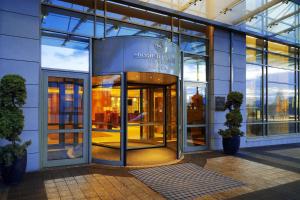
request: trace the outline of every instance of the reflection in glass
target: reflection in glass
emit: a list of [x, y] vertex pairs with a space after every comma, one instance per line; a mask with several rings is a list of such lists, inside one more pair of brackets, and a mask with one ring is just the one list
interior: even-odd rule
[[143, 10], [145, 9], [131, 7], [127, 5], [124, 5], [120, 3], [110, 2], [108, 0], [107, 5], [107, 17], [111, 18], [112, 19], [116, 19], [121, 21], [125, 21], [130, 23], [137, 24], [150, 27], [166, 30], [171, 30], [171, 20], [170, 16], [165, 15], [161, 13], [157, 13], [152, 11], [150, 12], [147, 10]]
[[262, 51], [258, 50], [251, 49], [247, 49], [246, 52], [246, 61], [252, 63], [262, 64]]
[[184, 74], [184, 80], [193, 81], [206, 82], [206, 62], [205, 58], [202, 58], [199, 56], [187, 54], [185, 54], [184, 61], [184, 68], [183, 66]]
[[116, 21], [108, 20], [108, 22], [106, 25], [106, 37], [125, 36], [143, 36], [159, 38], [164, 38], [171, 39], [171, 34], [168, 32], [160, 30], [143, 27], [136, 25], [124, 23]]
[[92, 136], [92, 152], [93, 158], [97, 159], [112, 160], [120, 160], [120, 137], [121, 115], [121, 104], [120, 97], [121, 93], [120, 84], [121, 79], [120, 75], [108, 75], [106, 76], [98, 76], [92, 78], [92, 127], [93, 131]]
[[283, 83], [290, 84], [295, 84], [295, 71], [285, 69], [270, 67], [268, 69], [268, 81], [273, 82]]
[[206, 143], [206, 128], [204, 127], [187, 127], [187, 141], [186, 141], [188, 146], [204, 146]]
[[48, 133], [48, 146], [47, 159], [50, 160], [73, 159], [83, 157], [83, 133], [81, 132], [68, 132], [64, 133], [60, 132], [61, 133]]
[[60, 9], [52, 7], [42, 7], [42, 22], [41, 24], [42, 28], [46, 29], [55, 30], [68, 33], [77, 34], [85, 36], [92, 37], [94, 34], [94, 20], [93, 16], [76, 12], [68, 11], [69, 10]]
[[263, 136], [263, 124], [247, 124], [247, 131], [246, 136], [248, 137]]
[[205, 114], [206, 102], [206, 86], [207, 85], [203, 84], [202, 85], [198, 84], [197, 86], [187, 86], [185, 90], [186, 94], [186, 101], [187, 119], [187, 123], [188, 125], [195, 124], [205, 124], [206, 119], [205, 121], [206, 112]]
[[294, 58], [284, 56], [270, 53], [268, 55], [268, 65], [271, 66], [279, 68], [284, 68], [292, 70], [296, 69], [295, 68], [295, 62]]
[[257, 122], [261, 121], [262, 117], [262, 67], [257, 65], [255, 65], [247, 64], [246, 69], [246, 100], [247, 118], [247, 122]]
[[[182, 19], [180, 19], [180, 32], [187, 35], [191, 35], [203, 38], [206, 38], [207, 36], [207, 27], [206, 25], [194, 22]], [[174, 24], [178, 24], [177, 20], [176, 19]]]
[[268, 117], [269, 121], [282, 121], [295, 120], [295, 93], [294, 86], [285, 84], [269, 83], [268, 86]]
[[186, 116], [187, 121], [186, 122], [186, 144], [188, 147], [197, 146], [205, 146], [206, 144], [206, 127], [205, 129], [206, 123], [206, 84], [196, 83], [184, 83], [186, 84], [185, 88]]
[[83, 128], [83, 92], [84, 94], [83, 85], [83, 79], [77, 79], [54, 77], [48, 77], [48, 130], [71, 129], [78, 129]]
[[190, 53], [201, 55], [207, 55], [206, 42], [205, 40], [199, 38], [183, 35], [181, 35], [181, 42], [180, 46], [181, 50], [185, 52]]
[[52, 5], [54, 5], [62, 7], [79, 11], [84, 12], [93, 13], [94, 5], [94, 1], [86, 1], [68, 0], [50, 0], [52, 1], [46, 0], [42, 0], [42, 3], [46, 3]]
[[260, 39], [247, 35], [246, 38], [246, 43], [247, 47], [255, 48], [258, 49], [263, 50], [264, 48], [264, 40]]
[[41, 41], [42, 45], [41, 46], [41, 64], [42, 68], [60, 69], [76, 71], [85, 71], [85, 72], [89, 71], [89, 44], [88, 40], [78, 37], [74, 37], [70, 38], [70, 37], [64, 34], [59, 34], [48, 32], [44, 32]]
[[290, 56], [295, 56], [295, 48], [287, 45], [277, 43], [268, 41], [268, 51], [276, 53], [285, 55]]
[[281, 122], [277, 123], [269, 123], [268, 126], [268, 134], [271, 135], [283, 134], [294, 133], [296, 132], [296, 123], [294, 122], [286, 122], [280, 123]]

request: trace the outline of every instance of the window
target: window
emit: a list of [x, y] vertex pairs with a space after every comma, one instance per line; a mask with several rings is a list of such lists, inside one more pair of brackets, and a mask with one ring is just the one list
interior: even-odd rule
[[299, 55], [296, 53], [299, 49], [285, 45], [272, 42], [266, 42], [247, 35], [247, 48], [246, 95], [247, 121], [247, 137], [269, 135], [286, 134], [299, 132], [298, 122], [299, 116], [299, 109], [297, 106], [297, 99], [299, 99], [299, 78], [298, 80], [299, 74]]
[[78, 37], [62, 34], [57, 34], [50, 32], [43, 32], [41, 42], [42, 43], [41, 48], [41, 64], [42, 68], [46, 68], [67, 70], [89, 72], [89, 41], [85, 38]]

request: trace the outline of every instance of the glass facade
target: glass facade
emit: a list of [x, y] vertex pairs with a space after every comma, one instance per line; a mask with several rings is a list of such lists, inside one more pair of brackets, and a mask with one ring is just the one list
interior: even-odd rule
[[299, 95], [299, 49], [290, 46], [267, 41], [249, 36], [246, 39], [247, 44], [246, 89], [247, 127], [247, 137], [273, 135], [295, 133], [299, 133], [299, 128], [298, 124], [299, 118], [299, 109], [298, 105]]
[[[185, 89], [185, 117], [188, 124], [185, 129], [185, 133], [188, 140], [187, 145], [191, 147], [201, 147], [207, 145], [206, 137], [207, 125], [206, 116], [207, 94], [207, 75], [208, 49], [207, 26], [202, 24], [156, 12], [130, 6], [114, 1], [91, 0], [87, 1], [42, 0], [41, 5], [41, 65], [42, 69], [91, 73], [90, 59], [92, 55], [91, 48], [91, 39], [97, 39], [122, 36], [141, 36], [165, 39], [178, 45], [183, 52], [184, 62], [183, 72], [178, 79], [184, 81]], [[132, 72], [125, 75], [128, 83], [126, 87], [127, 105], [126, 129], [122, 127], [122, 93], [121, 82], [123, 75], [116, 75], [93, 76], [91, 92], [91, 118], [92, 124], [91, 141], [92, 145], [91, 152], [93, 159], [111, 161], [121, 163], [123, 158], [122, 149], [123, 145], [122, 140], [124, 131], [127, 130], [126, 149], [134, 149], [152, 146], [156, 147], [163, 146], [177, 151], [178, 131], [178, 86], [176, 77], [166, 77], [158, 74], [152, 77], [159, 78], [154, 84], [153, 80], [147, 80], [150, 76], [136, 72]], [[57, 97], [50, 92], [51, 98], [49, 102], [49, 126], [54, 127], [49, 133], [48, 142], [49, 148], [61, 143], [61, 137], [65, 138], [62, 148], [80, 149], [77, 144], [83, 144], [83, 130], [80, 121], [84, 116], [79, 113], [77, 118], [73, 117], [75, 111], [70, 110], [65, 117], [67, 123], [63, 128], [72, 127], [66, 131], [61, 130], [63, 124], [59, 121], [62, 115], [57, 106]], [[72, 100], [71, 96], [67, 92], [65, 98]], [[135, 80], [136, 76], [143, 79]], [[136, 85], [137, 81], [144, 84]], [[65, 159], [61, 157], [53, 158], [54, 159]], [[164, 83], [167, 79], [171, 83]], [[59, 89], [49, 88], [54, 91]], [[57, 130], [54, 126], [59, 126]]]
[[[52, 1], [42, 0], [42, 15], [41, 19], [42, 37], [42, 67], [46, 68], [63, 69], [79, 71], [88, 71], [88, 67], [86, 63], [89, 51], [89, 38], [100, 38], [120, 36], [141, 36], [161, 38], [170, 40], [179, 45], [183, 51], [188, 53], [207, 56], [207, 26], [187, 20], [179, 19], [175, 17], [166, 15], [156, 12], [150, 12], [146, 10], [123, 4], [113, 1], [102, 1], [98, 0], [84, 1], [63, 1], [58, 0]], [[70, 63], [64, 62], [59, 59], [69, 56], [71, 61], [72, 55], [80, 65], [74, 66]], [[56, 55], [52, 53], [54, 50], [61, 52]], [[52, 59], [57, 62], [51, 62]]]

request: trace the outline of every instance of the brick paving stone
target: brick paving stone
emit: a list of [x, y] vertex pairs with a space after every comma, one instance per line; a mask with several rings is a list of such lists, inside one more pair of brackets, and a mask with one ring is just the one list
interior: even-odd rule
[[[237, 156], [226, 156], [222, 153], [218, 152], [208, 152], [185, 155], [185, 159], [180, 162], [191, 162], [245, 183], [244, 186], [196, 198], [199, 200], [221, 200], [225, 199], [238, 200], [251, 200], [255, 199], [260, 200], [300, 200], [300, 195], [298, 191], [300, 187], [300, 159], [297, 165], [296, 164], [300, 156], [300, 145], [294, 145], [290, 146], [268, 147], [253, 149], [255, 150], [247, 149]], [[150, 199], [157, 200], [164, 199], [161, 195], [152, 190], [129, 174], [127, 168], [104, 167], [99, 165], [59, 168], [55, 168], [38, 172], [26, 174], [23, 181], [19, 185], [8, 188], [0, 184], [0, 200], [34, 200], [45, 199], [52, 200], [73, 199], [88, 200], [97, 199], [102, 200], [121, 199], [144, 200]], [[265, 152], [262, 156], [276, 156], [273, 158], [268, 158], [265, 162], [262, 158], [258, 158], [260, 151]], [[251, 158], [251, 152], [255, 152], [255, 158]], [[279, 162], [281, 158], [285, 162]], [[247, 157], [244, 152], [249, 154]]]

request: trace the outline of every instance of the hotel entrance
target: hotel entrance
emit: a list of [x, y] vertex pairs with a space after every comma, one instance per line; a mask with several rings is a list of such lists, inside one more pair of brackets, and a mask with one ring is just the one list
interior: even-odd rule
[[[95, 162], [122, 165], [125, 161], [128, 166], [159, 164], [170, 162], [176, 160], [177, 156], [177, 104], [178, 100], [177, 91], [177, 76], [155, 73], [128, 72], [123, 75], [126, 80], [126, 86], [122, 87], [121, 83], [122, 78], [118, 75], [106, 75], [93, 77], [92, 96], [92, 157]], [[122, 89], [125, 89], [126, 100], [122, 101]], [[123, 119], [125, 123], [122, 123]]]
[[94, 40], [93, 47], [94, 52], [93, 57], [93, 66], [91, 100], [91, 156], [93, 162], [113, 165], [126, 166], [136, 166], [153, 165], [172, 162], [180, 157], [182, 149], [179, 121], [179, 109], [178, 111], [180, 97], [179, 88], [180, 54], [177, 45], [165, 40], [143, 37], [118, 37], [104, 40]]

